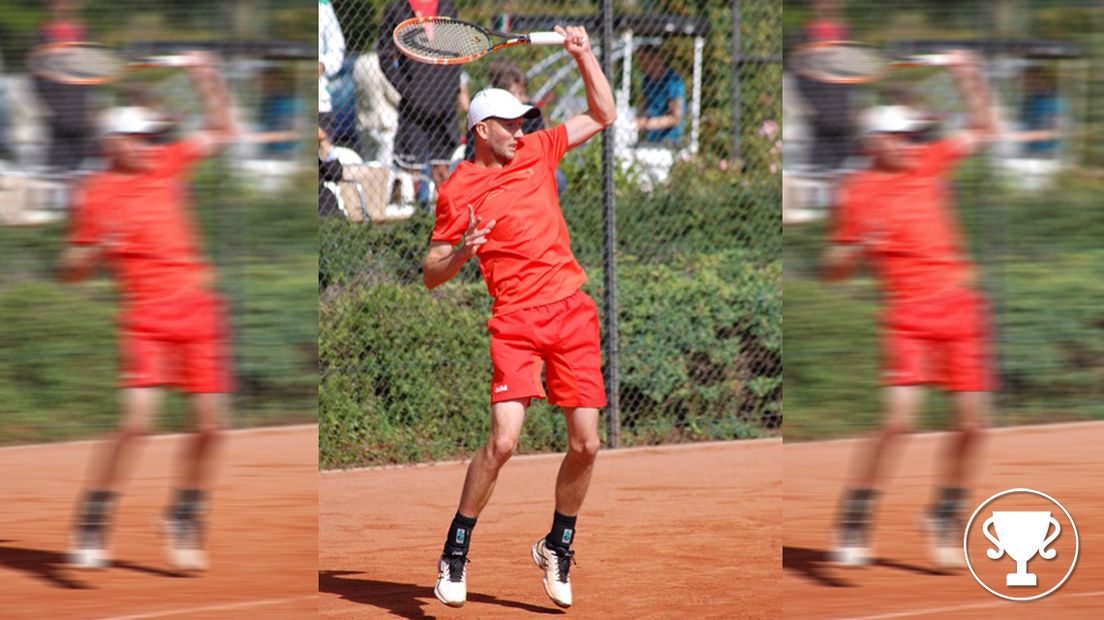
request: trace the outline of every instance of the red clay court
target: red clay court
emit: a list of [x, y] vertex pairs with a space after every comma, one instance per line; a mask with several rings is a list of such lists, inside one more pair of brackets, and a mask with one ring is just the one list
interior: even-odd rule
[[119, 505], [113, 539], [115, 565], [103, 571], [76, 571], [64, 565], [69, 527], [93, 442], [0, 448], [0, 471], [4, 472], [0, 533], [0, 615], [7, 619], [98, 619], [133, 620], [152, 618], [200, 620], [255, 617], [277, 620], [314, 617], [317, 607], [316, 581], [317, 431], [316, 425], [233, 431], [224, 445], [218, 484], [214, 492], [209, 537], [211, 570], [199, 577], [179, 576], [168, 566], [154, 522], [169, 497], [171, 457], [175, 452], [178, 436], [153, 437], [145, 444]]
[[781, 532], [781, 440], [773, 439], [606, 451], [599, 455], [591, 488], [580, 517], [576, 548], [578, 564], [570, 572], [576, 603], [567, 613], [553, 606], [540, 584], [541, 574], [530, 558], [529, 546], [547, 531], [552, 514], [554, 481], [562, 454], [516, 456], [502, 470], [495, 493], [474, 531], [468, 571], [468, 603], [461, 609], [448, 608], [435, 599], [436, 560], [461, 491], [466, 462], [321, 473], [320, 480], [319, 618], [512, 618], [545, 614], [587, 618], [779, 618], [781, 611], [779, 580]]
[[906, 442], [878, 508], [874, 540], [875, 564], [861, 568], [838, 568], [826, 562], [832, 520], [855, 446], [854, 440], [786, 444], [783, 449], [785, 474], [784, 501], [783, 597], [785, 618], [851, 619], [940, 618], [1099, 618], [1104, 604], [1104, 563], [1099, 550], [1104, 543], [1104, 497], [1100, 491], [1104, 422], [1002, 428], [992, 432], [983, 450], [981, 475], [970, 499], [970, 512], [989, 496], [1008, 488], [1025, 487], [1045, 492], [1064, 504], [1076, 522], [1080, 537], [1080, 558], [1067, 584], [1048, 597], [1032, 602], [1005, 601], [984, 590], [967, 570], [939, 571], [928, 557], [923, 534], [914, 525], [915, 519], [930, 500], [938, 434], [916, 435]]

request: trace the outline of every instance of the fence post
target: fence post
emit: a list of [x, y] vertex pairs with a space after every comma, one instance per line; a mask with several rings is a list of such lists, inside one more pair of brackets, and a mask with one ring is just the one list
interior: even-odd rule
[[742, 132], [740, 114], [741, 101], [740, 82], [740, 75], [742, 51], [741, 32], [741, 11], [740, 0], [733, 0], [732, 5], [732, 73], [733, 77], [732, 96], [732, 160], [739, 160], [742, 156], [741, 134]]
[[[604, 300], [605, 336], [603, 346], [606, 360], [605, 367], [605, 378], [607, 394], [607, 445], [611, 448], [618, 448], [620, 438], [619, 415], [617, 288], [615, 264], [616, 246], [614, 179], [614, 145], [613, 126], [602, 131], [602, 187], [604, 250], [603, 268], [605, 296]], [[602, 46], [601, 63], [604, 74], [608, 77], [613, 75], [613, 13], [612, 0], [602, 0], [601, 14], [602, 20]]]

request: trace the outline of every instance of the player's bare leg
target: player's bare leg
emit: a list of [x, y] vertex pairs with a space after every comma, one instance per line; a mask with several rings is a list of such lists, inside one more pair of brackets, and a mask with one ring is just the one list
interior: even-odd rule
[[984, 438], [984, 431], [990, 424], [992, 405], [992, 396], [990, 392], [956, 392], [953, 397], [957, 419], [956, 428], [946, 444], [940, 462], [942, 466], [939, 478], [943, 487], [967, 487]]
[[215, 463], [216, 450], [221, 442], [223, 429], [229, 406], [229, 396], [221, 393], [199, 393], [192, 396], [194, 431], [185, 440], [182, 450], [180, 480], [173, 503], [163, 516], [162, 525], [167, 538], [166, 544], [171, 564], [181, 570], [204, 570], [207, 566], [204, 541], [207, 496]]
[[570, 547], [574, 539], [576, 518], [588, 490], [597, 454], [601, 444], [598, 429], [600, 414], [598, 408], [563, 408], [568, 438], [568, 449], [559, 469], [555, 490], [556, 498], [552, 527], [550, 533], [532, 546], [533, 561], [544, 571], [543, 584], [547, 594], [558, 606], [569, 607], [572, 603], [572, 594], [569, 577], [569, 573], [574, 553]]
[[477, 518], [488, 502], [494, 489], [499, 472], [516, 450], [528, 404], [527, 401], [506, 401], [492, 404], [492, 426], [489, 440], [474, 456], [468, 468], [458, 510], [461, 515], [471, 518]]
[[564, 413], [568, 437], [568, 450], [561, 464], [556, 482], [556, 511], [564, 515], [572, 516], [577, 515], [588, 490], [595, 460], [601, 444], [598, 428], [600, 413], [597, 408], [565, 408]]
[[216, 451], [221, 443], [225, 421], [228, 416], [230, 398], [228, 394], [218, 393], [201, 393], [192, 395], [194, 426], [193, 434], [187, 439], [181, 475], [181, 488], [209, 489], [215, 462]]
[[458, 510], [449, 529], [444, 549], [438, 561], [438, 577], [434, 592], [438, 599], [447, 605], [458, 607], [463, 605], [466, 600], [466, 563], [471, 534], [478, 516], [489, 501], [495, 486], [499, 472], [516, 450], [529, 400], [495, 402], [491, 408], [492, 420], [491, 433], [488, 441], [474, 456], [468, 468]]
[[123, 403], [123, 420], [115, 435], [108, 441], [101, 445], [99, 458], [95, 459], [88, 485], [93, 489], [117, 492], [122, 476], [119, 475], [133, 459], [133, 452], [150, 432], [153, 417], [161, 402], [162, 394], [158, 388], [128, 388], [121, 390]]
[[79, 505], [77, 519], [72, 536], [70, 562], [78, 568], [102, 568], [110, 563], [107, 541], [113, 505], [123, 478], [120, 473], [126, 471], [138, 445], [150, 431], [152, 417], [160, 402], [160, 391], [155, 388], [127, 388], [122, 391], [123, 409], [120, 427], [113, 437], [99, 446], [91, 464], [85, 490]]
[[884, 390], [887, 408], [884, 422], [867, 441], [861, 443], [856, 451], [852, 478], [847, 488], [834, 533], [836, 539], [834, 543], [833, 558], [838, 563], [848, 565], [862, 565], [871, 561], [870, 534], [870, 518], [876, 498], [879, 483], [891, 467], [904, 437], [912, 428], [923, 397], [923, 389], [918, 386], [891, 386]]
[[953, 395], [957, 420], [956, 428], [945, 442], [938, 463], [938, 478], [939, 482], [933, 504], [925, 516], [933, 557], [937, 564], [947, 567], [961, 566], [964, 562], [961, 546], [962, 530], [964, 523], [964, 507], [971, 476], [975, 470], [975, 464], [984, 436], [984, 429], [989, 425], [991, 394], [987, 392], [958, 392]]

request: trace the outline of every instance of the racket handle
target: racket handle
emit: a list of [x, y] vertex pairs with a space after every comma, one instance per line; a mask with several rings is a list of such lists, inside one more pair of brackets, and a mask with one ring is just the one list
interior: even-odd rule
[[189, 58], [184, 55], [163, 55], [143, 58], [130, 64], [132, 67], [143, 68], [168, 67], [187, 67], [190, 62]]
[[926, 54], [911, 56], [894, 64], [900, 66], [912, 67], [931, 66], [944, 66], [948, 64], [948, 56], [944, 54], [939, 54]]
[[566, 39], [563, 36], [555, 32], [535, 32], [528, 35], [529, 43], [533, 45], [562, 45]]

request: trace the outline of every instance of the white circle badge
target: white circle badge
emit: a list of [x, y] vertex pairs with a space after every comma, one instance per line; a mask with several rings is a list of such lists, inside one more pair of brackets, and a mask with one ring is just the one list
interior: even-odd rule
[[[1062, 504], [1046, 493], [1026, 488], [1013, 488], [994, 494], [977, 507], [967, 523], [963, 535], [963, 550], [967, 566], [975, 580], [990, 593], [1010, 601], [1029, 601], [1046, 597], [1061, 587], [1072, 574], [1079, 554], [1079, 533], [1071, 515]], [[1010, 596], [994, 590], [979, 577], [971, 561], [967, 542], [975, 519], [985, 506], [1001, 497], [1016, 493], [1028, 493], [1044, 498], [1062, 510], [1072, 527], [1075, 541], [1073, 559], [1067, 572], [1058, 583], [1043, 593], [1031, 596], [1019, 597]], [[987, 550], [989, 559], [999, 559], [1006, 554], [1017, 562], [1017, 572], [1007, 575], [1007, 586], [1035, 586], [1036, 576], [1026, 571], [1027, 560], [1037, 554], [1044, 559], [1054, 558], [1055, 550], [1045, 548], [1056, 539], [1061, 530], [1060, 525], [1048, 512], [1034, 511], [996, 511], [982, 526], [982, 532], [996, 548]], [[998, 536], [989, 535], [988, 527], [992, 523]], [[1041, 527], [1043, 539], [1034, 540]], [[1046, 537], [1052, 523], [1055, 528], [1054, 533]], [[1029, 531], [1033, 536], [1019, 535]]]

